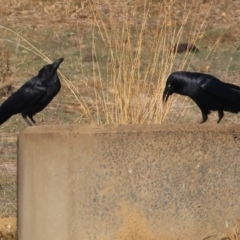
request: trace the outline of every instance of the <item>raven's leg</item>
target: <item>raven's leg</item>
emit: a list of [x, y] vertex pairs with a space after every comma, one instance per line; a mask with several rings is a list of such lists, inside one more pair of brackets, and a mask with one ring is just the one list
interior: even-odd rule
[[224, 112], [222, 110], [218, 110], [218, 115], [219, 119], [218, 119], [217, 123], [220, 123], [221, 120], [224, 116]]
[[25, 121], [26, 121], [29, 126], [32, 126], [33, 125], [29, 120], [27, 117], [28, 116], [22, 113], [22, 116]]
[[202, 113], [202, 121], [200, 122], [201, 124], [207, 121], [208, 117], [208, 114], [207, 114], [203, 112]]
[[33, 123], [36, 124], [36, 121], [34, 120], [32, 115], [28, 115], [28, 116]]

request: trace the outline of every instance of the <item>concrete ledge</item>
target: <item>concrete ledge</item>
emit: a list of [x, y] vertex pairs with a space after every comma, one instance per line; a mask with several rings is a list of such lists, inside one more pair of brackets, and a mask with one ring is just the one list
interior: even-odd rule
[[173, 239], [202, 239], [209, 235], [213, 239], [217, 239], [235, 226], [240, 213], [240, 125], [195, 124], [193, 125], [140, 125], [106, 126], [79, 125], [30, 127], [25, 129], [19, 134], [18, 145], [18, 240], [25, 240], [67, 240], [100, 240], [141, 239], [155, 240], [164, 238]]

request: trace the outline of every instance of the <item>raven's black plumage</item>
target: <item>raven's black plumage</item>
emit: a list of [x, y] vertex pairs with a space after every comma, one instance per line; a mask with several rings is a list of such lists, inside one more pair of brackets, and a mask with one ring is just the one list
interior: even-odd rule
[[238, 113], [240, 110], [240, 87], [233, 84], [227, 83], [221, 81], [217, 78], [211, 75], [202, 73], [182, 71], [175, 72], [170, 74], [167, 80], [162, 100], [166, 102], [169, 96], [174, 93], [187, 96], [191, 98], [197, 105], [200, 109], [202, 113], [202, 119], [201, 124], [208, 120], [208, 115], [212, 111], [218, 111], [218, 122], [219, 124], [224, 115], [224, 111], [226, 111], [234, 113]]
[[57, 94], [60, 90], [61, 84], [57, 74], [57, 70], [59, 66], [64, 59], [60, 58], [51, 64], [46, 65], [39, 71], [38, 75], [34, 77], [27, 82], [22, 86], [6, 100], [2, 104], [0, 107], [0, 125], [6, 121], [13, 115], [20, 113], [29, 126], [35, 124], [33, 117], [35, 114], [43, 110], [51, 101]]

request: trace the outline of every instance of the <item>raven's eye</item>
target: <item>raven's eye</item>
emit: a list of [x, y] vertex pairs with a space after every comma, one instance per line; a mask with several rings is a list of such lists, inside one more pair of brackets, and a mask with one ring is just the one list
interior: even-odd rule
[[171, 84], [168, 84], [168, 88], [171, 88]]

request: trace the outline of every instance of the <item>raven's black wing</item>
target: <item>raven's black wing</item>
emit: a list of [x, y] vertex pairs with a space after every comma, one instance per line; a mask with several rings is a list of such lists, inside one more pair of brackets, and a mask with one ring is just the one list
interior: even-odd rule
[[47, 89], [44, 83], [45, 82], [40, 80], [36, 77], [27, 82], [19, 89], [8, 98], [8, 99], [4, 101], [0, 107], [0, 125], [13, 115], [18, 113], [22, 113], [27, 108], [32, 106], [37, 102], [47, 93]]
[[197, 81], [198, 86], [206, 93], [211, 95], [218, 99], [223, 101], [235, 103], [239, 103], [240, 105], [240, 87], [237, 86], [229, 83], [226, 83], [222, 82], [214, 77], [210, 76], [209, 77], [203, 76], [205, 77], [200, 77]]

